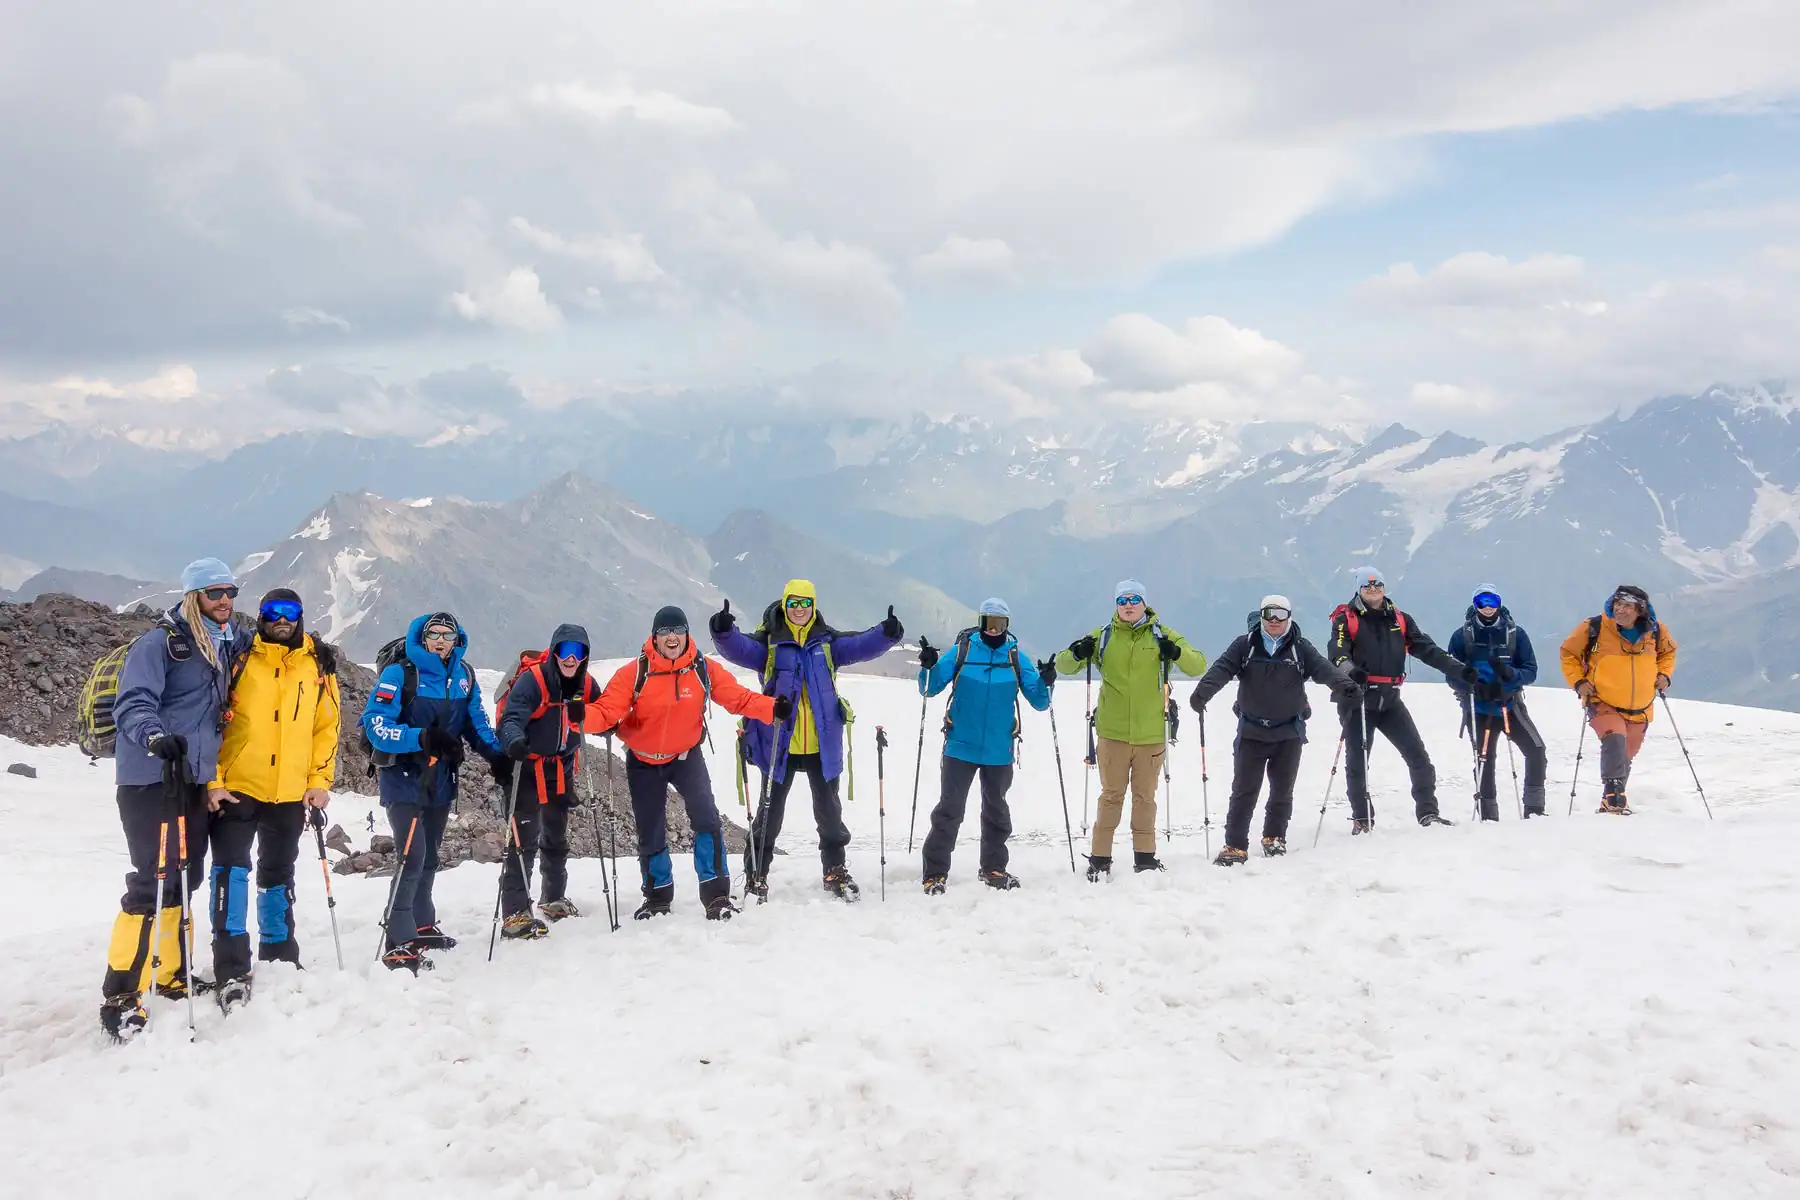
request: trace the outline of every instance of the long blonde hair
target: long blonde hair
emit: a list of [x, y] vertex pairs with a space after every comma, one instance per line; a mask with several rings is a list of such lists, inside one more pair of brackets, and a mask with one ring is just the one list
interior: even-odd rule
[[216, 646], [210, 634], [210, 624], [200, 607], [201, 591], [190, 591], [184, 595], [181, 605], [181, 615], [187, 624], [194, 643], [201, 654], [214, 670], [221, 669]]

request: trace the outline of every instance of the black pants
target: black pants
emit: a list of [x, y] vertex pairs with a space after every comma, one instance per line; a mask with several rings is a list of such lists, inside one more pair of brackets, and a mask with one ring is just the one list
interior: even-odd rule
[[729, 894], [730, 884], [721, 824], [704, 758], [697, 748], [684, 757], [660, 764], [649, 764], [628, 753], [626, 760], [626, 776], [638, 833], [638, 847], [643, 895], [648, 899], [671, 901], [674, 894], [672, 863], [667, 840], [667, 789], [672, 785], [681, 796], [694, 834], [694, 862], [702, 903]]
[[[438, 924], [432, 892], [439, 865], [439, 849], [450, 811], [448, 804], [422, 808], [414, 803], [394, 803], [386, 807], [386, 814], [395, 843], [396, 854], [404, 852], [403, 866], [394, 887], [393, 902], [386, 930], [388, 947], [400, 946], [417, 937], [418, 930]], [[417, 825], [408, 851], [408, 834], [416, 817]]]
[[1225, 829], [1226, 845], [1247, 851], [1250, 824], [1266, 773], [1270, 792], [1264, 815], [1263, 837], [1285, 838], [1293, 807], [1294, 789], [1304, 743], [1299, 737], [1275, 741], [1252, 740], [1240, 734], [1233, 749], [1234, 772]]
[[[131, 865], [108, 951], [108, 966], [103, 983], [103, 994], [109, 997], [143, 990], [150, 982], [169, 983], [181, 977], [186, 946], [177, 912], [166, 913], [157, 929], [158, 909], [175, 910], [182, 903], [178, 814], [185, 817], [188, 864], [186, 886], [189, 896], [198, 889], [204, 878], [206, 811], [203, 786], [178, 787], [174, 796], [164, 784], [118, 786], [115, 793]], [[145, 972], [152, 959], [153, 934], [168, 952], [157, 951], [162, 966], [153, 982]], [[159, 838], [167, 821], [163, 842], [165, 880], [159, 897], [157, 885]]]
[[[1395, 687], [1376, 687], [1365, 694], [1360, 708], [1354, 703], [1339, 708], [1345, 733], [1345, 771], [1353, 818], [1364, 819], [1371, 816], [1366, 776], [1367, 748], [1372, 747], [1376, 733], [1382, 734], [1395, 748], [1408, 768], [1416, 818], [1438, 814], [1435, 770], [1412, 718]], [[1368, 744], [1362, 741], [1363, 718], [1366, 722]]]
[[841, 777], [825, 780], [819, 754], [790, 755], [786, 760], [786, 778], [771, 784], [766, 803], [762, 804], [753, 822], [752, 846], [757, 864], [765, 874], [771, 864], [774, 846], [781, 833], [787, 798], [798, 776], [803, 773], [807, 776], [812, 796], [813, 812], [818, 834], [821, 863], [825, 873], [844, 865], [850, 834], [843, 819], [839, 787]]
[[1522, 753], [1526, 763], [1525, 777], [1521, 799], [1525, 812], [1543, 815], [1545, 808], [1544, 797], [1547, 762], [1545, 743], [1522, 704], [1514, 702], [1507, 717], [1497, 714], [1476, 714], [1472, 734], [1475, 753], [1479, 756], [1484, 745], [1488, 748], [1485, 758], [1478, 758], [1477, 800], [1481, 820], [1499, 820], [1496, 784], [1497, 761], [1503, 752], [1501, 740], [1507, 736], [1510, 724], [1510, 740]]
[[954, 845], [964, 816], [971, 786], [979, 774], [981, 793], [980, 825], [981, 829], [980, 870], [985, 873], [1005, 870], [1009, 860], [1006, 842], [1013, 829], [1006, 797], [1015, 773], [1012, 764], [979, 765], [945, 755], [941, 762], [941, 798], [931, 814], [931, 827], [922, 848], [923, 876], [948, 875]]
[[543, 903], [566, 897], [569, 813], [574, 800], [572, 764], [565, 762], [562, 779], [566, 786], [559, 792], [555, 760], [545, 762], [541, 789], [535, 763], [522, 764], [516, 768], [521, 774], [514, 815], [517, 844], [507, 852], [502, 865], [502, 911], [507, 916], [531, 912], [529, 877], [535, 863], [541, 867], [540, 898]]
[[299, 948], [293, 927], [294, 872], [307, 807], [300, 802], [268, 803], [236, 793], [236, 802], [223, 804], [210, 818], [212, 951], [215, 976], [219, 981], [247, 976], [251, 970], [248, 929], [249, 881], [253, 840], [256, 852], [257, 917], [259, 936], [257, 960], [299, 962]]

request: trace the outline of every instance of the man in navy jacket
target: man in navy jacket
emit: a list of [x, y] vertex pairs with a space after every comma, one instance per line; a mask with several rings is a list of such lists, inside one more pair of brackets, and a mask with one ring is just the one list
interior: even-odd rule
[[1510, 737], [1527, 762], [1522, 804], [1524, 817], [1545, 816], [1546, 747], [1526, 708], [1522, 690], [1535, 681], [1538, 668], [1532, 644], [1525, 630], [1517, 625], [1496, 589], [1484, 586], [1476, 590], [1463, 627], [1449, 637], [1447, 653], [1473, 666], [1477, 677], [1471, 684], [1453, 677], [1450, 685], [1462, 703], [1480, 774], [1476, 792], [1482, 820], [1499, 820], [1495, 780], [1495, 761], [1501, 737]]

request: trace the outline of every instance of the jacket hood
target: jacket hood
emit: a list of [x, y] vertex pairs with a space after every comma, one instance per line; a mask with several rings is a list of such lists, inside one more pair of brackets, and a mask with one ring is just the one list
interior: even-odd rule
[[[792, 635], [792, 628], [786, 620], [784, 597], [789, 594], [805, 594], [801, 592], [791, 592], [784, 590], [783, 598], [771, 602], [764, 611], [760, 631], [768, 634], [772, 642], [784, 641]], [[805, 631], [805, 641], [809, 644], [827, 633], [837, 633], [824, 619], [818, 609], [816, 601], [813, 616]], [[803, 583], [807, 581], [790, 581], [790, 588], [794, 582]]]
[[461, 662], [468, 644], [467, 630], [459, 622], [457, 636], [451, 657], [447, 663], [425, 648], [422, 639], [424, 629], [436, 613], [426, 613], [417, 617], [409, 624], [405, 645], [407, 657], [419, 671], [422, 678], [454, 677], [453, 673]]
[[[591, 643], [584, 627], [576, 624], [564, 623], [555, 628], [546, 649], [547, 659], [544, 675], [547, 681], [553, 677], [559, 682], [560, 694], [566, 697], [579, 697], [585, 694], [585, 681], [588, 675], [591, 650]], [[574, 675], [565, 679], [555, 660], [555, 648], [564, 641], [579, 642], [586, 650]]]
[[1508, 622], [1513, 620], [1508, 607], [1503, 604], [1497, 611], [1497, 615], [1491, 624], [1484, 622], [1480, 617], [1477, 609], [1471, 604], [1467, 609], [1465, 615], [1465, 623], [1474, 622], [1478, 628], [1487, 627], [1503, 626]]
[[[1644, 604], [1644, 612], [1637, 623], [1638, 627], [1644, 627], [1657, 621], [1654, 603], [1647, 601]], [[1604, 605], [1603, 611], [1608, 618], [1613, 618], [1613, 600], [1610, 594]]]
[[643, 652], [653, 672], [662, 664], [668, 664], [669, 669], [678, 670], [684, 669], [693, 664], [698, 655], [698, 648], [691, 634], [687, 638], [687, 643], [682, 653], [671, 661], [657, 645], [654, 635], [647, 637], [643, 647]]

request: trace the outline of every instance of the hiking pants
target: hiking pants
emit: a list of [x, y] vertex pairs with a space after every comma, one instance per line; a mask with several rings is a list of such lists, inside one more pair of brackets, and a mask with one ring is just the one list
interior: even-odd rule
[[1304, 741], [1298, 737], [1275, 741], [1252, 740], [1239, 734], [1233, 749], [1233, 781], [1226, 821], [1225, 838], [1226, 845], [1242, 850], [1248, 850], [1248, 831], [1265, 775], [1268, 779], [1270, 791], [1264, 814], [1263, 837], [1285, 838], [1292, 812], [1294, 792]]
[[[116, 799], [131, 865], [109, 943], [102, 995], [109, 997], [148, 990], [153, 984], [171, 985], [183, 976], [184, 937], [181, 925], [180, 832], [176, 815], [185, 815], [187, 848], [190, 858], [185, 887], [191, 896], [204, 880], [206, 813], [204, 787], [193, 785], [178, 788], [175, 798], [163, 783], [118, 786]], [[168, 829], [163, 843], [165, 880], [159, 896], [157, 887], [159, 836], [166, 820]]]
[[1156, 793], [1166, 748], [1165, 743], [1138, 746], [1101, 737], [1097, 753], [1101, 787], [1092, 834], [1091, 854], [1095, 857], [1111, 858], [1114, 834], [1123, 814], [1124, 797], [1128, 786], [1132, 794], [1131, 829], [1134, 853], [1154, 853], [1156, 846]]
[[[1412, 718], [1395, 687], [1376, 687], [1365, 693], [1360, 706], [1354, 702], [1340, 707], [1345, 735], [1345, 772], [1353, 819], [1367, 819], [1371, 812], [1366, 777], [1367, 750], [1373, 746], [1375, 734], [1380, 733], [1393, 745], [1408, 768], [1416, 818], [1438, 814], [1435, 770]], [[1362, 719], [1366, 719], [1368, 743], [1362, 741]]]
[[979, 774], [981, 799], [980, 820], [980, 869], [983, 873], [1004, 871], [1009, 860], [1006, 842], [1013, 828], [1006, 796], [1015, 774], [1011, 764], [979, 765], [946, 755], [941, 762], [941, 798], [931, 814], [931, 826], [922, 848], [923, 876], [948, 875], [954, 845], [964, 817], [970, 789]]
[[786, 778], [771, 783], [767, 800], [760, 808], [753, 822], [752, 836], [756, 862], [766, 876], [771, 863], [775, 844], [781, 833], [787, 799], [799, 773], [807, 776], [811, 791], [822, 869], [826, 873], [845, 864], [845, 851], [851, 837], [843, 818], [838, 778], [825, 780], [819, 754], [805, 754], [786, 757]]
[[[1506, 719], [1499, 714], [1475, 714], [1472, 737], [1478, 764], [1477, 796], [1480, 818], [1484, 820], [1499, 820], [1496, 779], [1498, 760], [1505, 751], [1501, 741], [1510, 735], [1510, 742], [1520, 750], [1525, 761], [1525, 776], [1521, 800], [1525, 812], [1543, 815], [1545, 810], [1545, 786], [1547, 759], [1545, 743], [1524, 707], [1514, 703]], [[1483, 745], [1487, 747], [1485, 757], [1480, 756]]]
[[697, 747], [680, 758], [659, 764], [649, 764], [628, 753], [626, 759], [626, 776], [637, 832], [643, 897], [668, 903], [674, 896], [674, 882], [667, 835], [667, 791], [672, 785], [683, 801], [694, 836], [693, 856], [702, 904], [729, 894], [730, 884], [721, 823], [704, 758]]
[[409, 852], [405, 853], [386, 930], [388, 947], [403, 945], [417, 937], [418, 930], [438, 924], [432, 890], [439, 867], [439, 850], [450, 812], [449, 804], [423, 807], [413, 803], [393, 803], [385, 808], [397, 855], [406, 850], [409, 830], [417, 820]]
[[249, 889], [252, 845], [254, 840], [257, 890], [258, 960], [299, 962], [299, 946], [293, 930], [294, 876], [307, 805], [299, 802], [268, 803], [235, 792], [236, 799], [210, 815], [212, 956], [216, 980], [221, 982], [251, 974], [248, 926]]
[[[505, 916], [531, 912], [529, 876], [541, 859], [540, 898], [542, 903], [565, 898], [567, 885], [568, 831], [569, 812], [575, 800], [573, 788], [575, 766], [573, 758], [564, 762], [560, 773], [553, 758], [518, 765], [519, 779], [514, 812], [516, 843], [506, 852], [502, 864], [502, 911]], [[555, 789], [559, 780], [565, 784], [565, 791]]]
[[1600, 771], [1602, 778], [1618, 780], [1622, 784], [1628, 780], [1632, 762], [1640, 750], [1648, 729], [1648, 721], [1632, 721], [1611, 706], [1599, 704], [1592, 707], [1589, 713], [1589, 723], [1600, 741], [1601, 751]]

